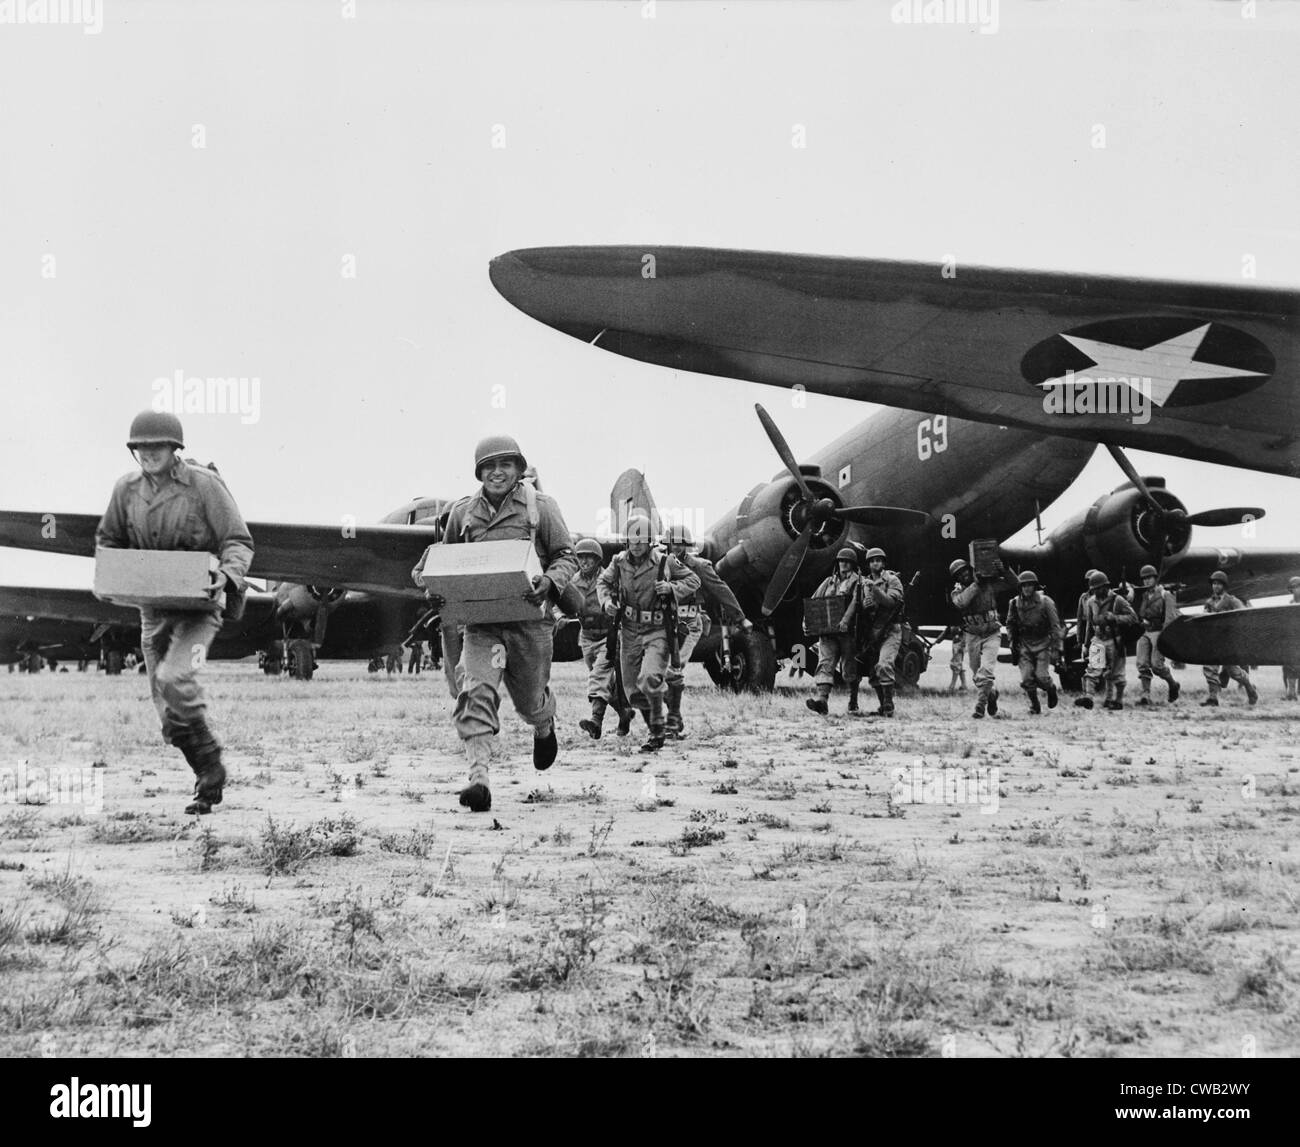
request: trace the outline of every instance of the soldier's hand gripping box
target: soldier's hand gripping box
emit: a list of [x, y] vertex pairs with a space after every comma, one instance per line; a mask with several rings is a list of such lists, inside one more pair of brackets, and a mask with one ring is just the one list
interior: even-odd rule
[[979, 539], [971, 542], [969, 546], [969, 559], [971, 567], [976, 577], [994, 577], [1002, 575], [1006, 570], [999, 555], [999, 545], [996, 539]]
[[523, 599], [523, 594], [532, 588], [533, 580], [542, 570], [533, 542], [526, 539], [431, 545], [424, 554], [419, 581], [428, 591], [444, 599], [441, 615], [444, 624], [483, 624], [542, 619], [547, 616], [545, 604], [533, 605]]
[[804, 625], [808, 636], [819, 636], [840, 633], [839, 626], [849, 602], [848, 595], [833, 595], [804, 600]]
[[210, 589], [220, 562], [215, 555], [205, 552], [101, 548], [96, 550], [93, 592], [98, 599], [120, 604], [163, 609], [192, 610], [210, 610], [224, 607], [224, 592], [214, 597]]

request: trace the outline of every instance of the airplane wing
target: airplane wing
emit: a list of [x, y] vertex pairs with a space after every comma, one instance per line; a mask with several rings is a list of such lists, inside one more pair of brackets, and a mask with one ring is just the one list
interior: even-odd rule
[[1251, 550], [1228, 547], [1195, 546], [1165, 567], [1162, 577], [1163, 582], [1180, 581], [1185, 586], [1176, 595], [1181, 605], [1200, 602], [1209, 597], [1209, 576], [1218, 569], [1229, 575], [1229, 590], [1236, 596], [1248, 599], [1288, 593], [1287, 580], [1300, 573], [1300, 552], [1273, 548]]
[[[1095, 275], [679, 247], [559, 247], [516, 250], [493, 259], [489, 272], [495, 288], [516, 307], [549, 326], [611, 352], [658, 365], [1028, 429], [1300, 477], [1300, 346], [1296, 335], [1300, 292], [1284, 289], [1109, 277]], [[1071, 378], [1149, 379], [1148, 422], [1130, 413], [1055, 412], [1045, 396], [1062, 397]], [[1134, 389], [1118, 381], [1114, 393], [1131, 399]]]
[[1206, 664], [1275, 665], [1300, 663], [1300, 608], [1293, 604], [1257, 607], [1220, 613], [1182, 616], [1163, 630], [1158, 641], [1160, 651], [1172, 659], [1190, 664]]
[[[254, 541], [254, 555], [249, 576], [423, 599], [423, 592], [412, 584], [410, 572], [427, 546], [438, 540], [435, 527], [423, 525], [376, 525], [334, 526], [251, 522], [247, 524]], [[93, 557], [95, 532], [100, 515], [42, 513], [35, 511], [0, 511], [0, 545], [37, 551]]]

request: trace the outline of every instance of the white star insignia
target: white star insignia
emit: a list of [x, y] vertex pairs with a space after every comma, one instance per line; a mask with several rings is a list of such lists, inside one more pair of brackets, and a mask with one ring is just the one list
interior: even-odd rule
[[[1094, 368], [1087, 368], [1087, 376], [1094, 382], [1109, 380], [1125, 384], [1141, 393], [1144, 381], [1149, 379], [1150, 399], [1162, 407], [1181, 381], [1196, 379], [1260, 376], [1264, 373], [1192, 360], [1212, 325], [1207, 323], [1183, 334], [1143, 349], [1136, 349], [1061, 333], [1062, 338], [1093, 360]], [[1065, 385], [1073, 380], [1068, 375], [1043, 381], [1042, 387]]]

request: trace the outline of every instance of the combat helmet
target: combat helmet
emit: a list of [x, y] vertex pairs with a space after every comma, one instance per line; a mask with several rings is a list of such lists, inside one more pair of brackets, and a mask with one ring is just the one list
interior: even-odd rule
[[1018, 579], [1020, 585], [1032, 584], [1036, 586], [1040, 583], [1035, 572], [1029, 570], [1025, 570], [1020, 573]]
[[180, 420], [175, 414], [165, 411], [146, 410], [136, 415], [131, 424], [127, 443], [128, 449], [134, 450], [142, 446], [164, 444], [172, 445], [184, 449], [184, 436]]
[[506, 435], [494, 435], [483, 439], [476, 445], [474, 476], [478, 478], [481, 468], [485, 462], [501, 457], [512, 457], [516, 459], [522, 472], [528, 468], [526, 460], [514, 438]]
[[586, 555], [595, 557], [598, 559], [603, 559], [603, 550], [599, 542], [592, 538], [583, 538], [578, 542], [574, 548], [575, 555], [580, 556]]

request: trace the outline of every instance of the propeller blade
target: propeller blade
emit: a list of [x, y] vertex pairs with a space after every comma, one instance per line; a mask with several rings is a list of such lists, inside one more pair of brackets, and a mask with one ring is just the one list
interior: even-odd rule
[[314, 621], [312, 631], [312, 641], [319, 646], [324, 644], [329, 612], [323, 603], [318, 609]]
[[1160, 513], [1164, 512], [1163, 508], [1154, 498], [1149, 488], [1120, 448], [1106, 442], [1106, 448], [1131, 482], [1153, 509]]
[[813, 502], [813, 496], [784, 437], [774, 421], [761, 404], [755, 404], [756, 411], [766, 433], [784, 464], [796, 482], [805, 500]]
[[1213, 527], [1240, 525], [1247, 516], [1258, 520], [1265, 515], [1265, 510], [1257, 507], [1234, 507], [1203, 511], [1186, 517], [1188, 525]]
[[762, 614], [767, 617], [777, 608], [802, 565], [812, 537], [812, 527], [808, 526], [795, 538], [782, 557], [769, 583], [762, 605]]
[[830, 516], [836, 519], [882, 529], [916, 527], [930, 524], [933, 519], [928, 513], [902, 508], [882, 506], [856, 506], [837, 509], [831, 512]]

